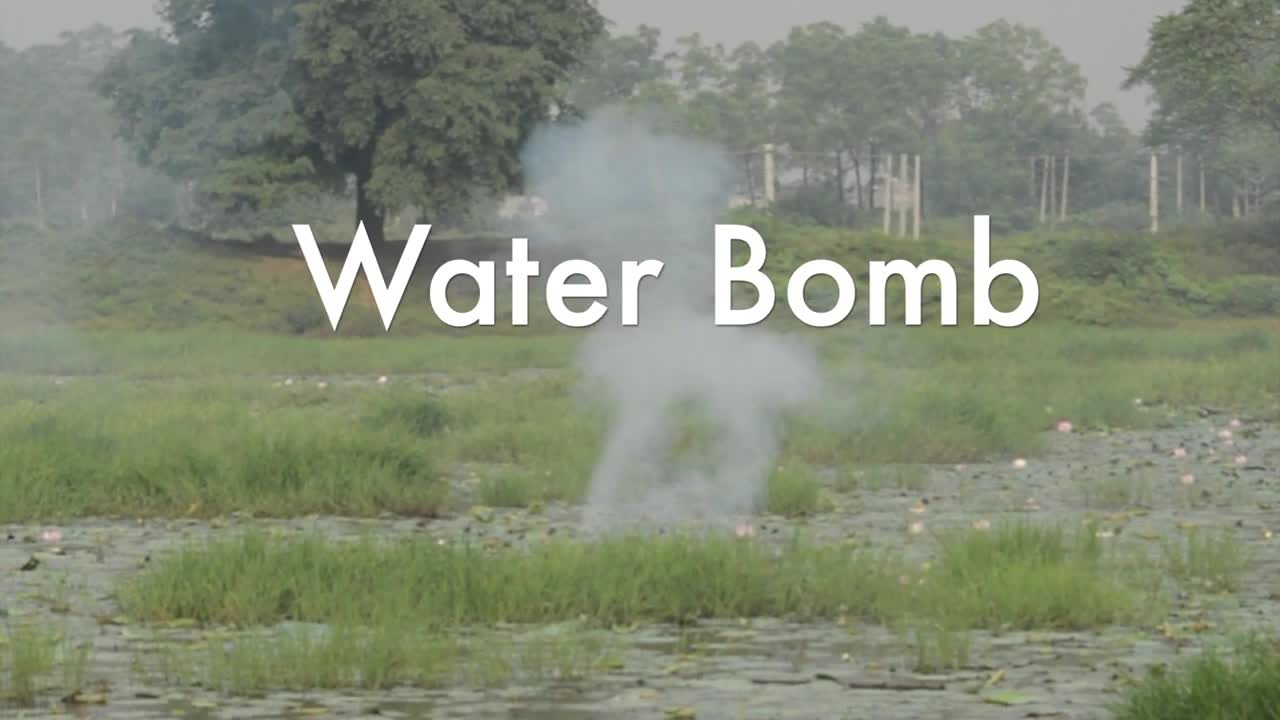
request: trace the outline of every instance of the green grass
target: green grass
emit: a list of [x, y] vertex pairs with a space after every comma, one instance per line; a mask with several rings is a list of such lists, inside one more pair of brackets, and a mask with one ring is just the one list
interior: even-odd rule
[[812, 467], [794, 466], [778, 467], [768, 480], [764, 509], [767, 513], [789, 517], [800, 517], [815, 514], [823, 509], [822, 485]]
[[892, 465], [878, 465], [867, 467], [850, 466], [843, 468], [836, 482], [836, 489], [842, 492], [851, 492], [862, 490], [877, 492], [889, 489], [904, 492], [923, 492], [929, 487], [929, 469], [924, 466], [908, 464], [896, 464]]
[[1083, 481], [1084, 507], [1090, 510], [1102, 510], [1111, 511], [1132, 509], [1143, 506], [1153, 498], [1153, 484], [1151, 478], [1144, 474], [1109, 475], [1102, 477], [1091, 477]]
[[1174, 671], [1160, 669], [1154, 672], [1126, 696], [1115, 712], [1116, 720], [1275, 720], [1280, 717], [1280, 650], [1274, 640], [1256, 638], [1242, 643], [1233, 654], [1211, 651]]
[[113, 375], [143, 378], [204, 378], [210, 376], [301, 376], [323, 374], [387, 376], [447, 373], [456, 380], [519, 369], [566, 367], [578, 342], [573, 335], [435, 335], [412, 338], [389, 336], [366, 338], [334, 337], [304, 337], [212, 329], [161, 332], [81, 331], [63, 326], [0, 334], [0, 373], [47, 375]]
[[237, 511], [254, 514], [337, 514], [370, 515], [389, 510], [411, 515], [434, 515], [442, 509], [446, 494], [440, 466], [410, 422], [397, 425], [384, 421], [395, 400], [385, 393], [356, 402], [337, 389], [274, 389], [251, 383], [197, 383], [157, 388], [117, 382], [101, 382], [88, 387], [0, 383], [0, 521], [89, 516], [212, 516]]
[[1234, 592], [1242, 587], [1243, 576], [1249, 565], [1249, 553], [1243, 543], [1228, 531], [1213, 533], [1193, 530], [1175, 540], [1167, 541], [1163, 547], [1163, 559], [1165, 571], [1172, 577], [1186, 584], [1212, 592]]
[[1077, 629], [1135, 620], [1152, 607], [1139, 590], [1126, 584], [1090, 536], [1071, 537], [1057, 530], [1012, 524], [984, 532], [968, 531], [941, 539], [938, 559], [929, 569], [913, 573], [889, 552], [812, 544], [799, 536], [780, 548], [724, 536], [623, 536], [591, 542], [558, 541], [522, 550], [488, 550], [470, 546], [440, 545], [426, 538], [380, 544], [371, 538], [349, 543], [326, 542], [318, 537], [287, 538], [255, 533], [186, 548], [160, 561], [118, 590], [122, 608], [132, 617], [156, 623], [183, 619], [234, 626], [268, 625], [286, 620], [377, 627], [409, 621], [428, 631], [471, 625], [558, 622], [585, 617], [600, 623], [681, 622], [703, 618], [777, 617], [813, 618], [858, 615], [881, 621], [913, 617], [945, 621], [948, 627]]
[[549, 626], [518, 635], [494, 630], [463, 635], [427, 632], [409, 621], [370, 628], [311, 626], [238, 633], [198, 643], [194, 648], [169, 646], [142, 663], [143, 677], [171, 686], [197, 686], [237, 695], [250, 695], [273, 691], [331, 689], [387, 690], [405, 686], [425, 688], [459, 687], [498, 688], [515, 684], [528, 685], [581, 680], [614, 661], [610, 636], [571, 624]]
[[1132, 585], [1119, 580], [1092, 528], [1068, 533], [1059, 528], [1017, 523], [996, 528], [989, 532], [958, 531], [941, 538], [940, 555], [930, 570], [920, 575], [923, 583], [917, 597], [929, 616], [950, 620], [949, 627], [1077, 630], [1115, 623], [1138, 622], [1153, 614], [1152, 598]]
[[45, 697], [60, 698], [82, 689], [89, 661], [89, 645], [75, 641], [68, 635], [29, 623], [10, 622], [0, 629], [0, 709], [7, 704], [29, 708]]
[[[582, 499], [596, 461], [607, 409], [591, 402], [595, 389], [578, 385], [571, 369], [579, 335], [540, 327], [449, 330], [416, 318], [428, 313], [424, 291], [410, 293], [393, 334], [358, 331], [374, 312], [363, 296], [352, 301], [352, 329], [332, 338], [305, 267], [298, 259], [257, 257], [241, 249], [212, 249], [186, 238], [120, 224], [92, 237], [15, 234], [0, 245], [0, 307], [7, 332], [0, 334], [0, 520], [54, 519], [88, 515], [207, 516], [238, 510], [259, 514], [437, 514], [452, 501], [512, 507]], [[818, 339], [828, 371], [828, 393], [786, 419], [783, 451], [765, 509], [794, 516], [821, 508], [820, 484], [809, 474], [834, 470], [839, 489], [887, 487], [921, 493], [928, 480], [920, 465], [1031, 456], [1045, 449], [1045, 431], [1066, 418], [1082, 431], [1150, 425], [1187, 406], [1214, 405], [1274, 418], [1280, 397], [1280, 324], [1259, 310], [1257, 319], [1229, 319], [1213, 308], [1211, 286], [1239, 281], [1246, 290], [1256, 278], [1280, 275], [1280, 261], [1265, 232], [1245, 226], [1191, 238], [1176, 233], [1160, 240], [1082, 233], [1002, 238], [1000, 248], [1037, 268], [1047, 300], [1042, 314], [1022, 328], [868, 328], [855, 318], [846, 328], [802, 333]], [[852, 267], [901, 254], [951, 259], [964, 277], [969, 241], [966, 235], [907, 244], [870, 234], [803, 228], [761, 218], [761, 229], [772, 244], [770, 271], [785, 274], [802, 260], [828, 256]], [[1074, 318], [1064, 296], [1122, 305], [1128, 313], [1152, 311], [1151, 317], [1113, 316], [1112, 328]], [[1092, 505], [1127, 506], [1142, 501], [1137, 489], [1104, 483], [1088, 489]], [[475, 474], [474, 498], [450, 498], [444, 480], [461, 472]], [[338, 375], [323, 392], [311, 380], [274, 388], [279, 376]], [[82, 375], [55, 386], [48, 374]], [[891, 467], [860, 476], [850, 467]], [[686, 433], [695, 451], [699, 431]], [[387, 387], [371, 380], [392, 375]]]
[[[78, 378], [62, 383], [15, 375], [0, 378], [0, 518], [15, 521], [96, 515], [209, 516], [235, 511], [282, 516], [316, 513], [370, 515], [388, 511], [410, 515], [437, 515], [449, 502], [446, 478], [464, 468], [478, 476], [478, 502], [498, 506], [581, 500], [596, 462], [607, 408], [592, 402], [592, 388], [579, 386], [572, 371], [564, 369], [449, 388], [430, 380], [286, 385], [268, 377], [176, 377], [133, 381], [115, 377]], [[781, 465], [794, 473], [773, 473], [767, 510], [794, 516], [820, 509], [820, 490], [810, 470], [836, 468], [836, 488], [893, 486], [916, 493], [928, 482], [920, 463], [950, 463], [1033, 455], [1044, 448], [1045, 434], [1059, 418], [1071, 419], [1080, 430], [1146, 426], [1166, 420], [1168, 411], [1196, 405], [1243, 408], [1262, 418], [1274, 413], [1280, 392], [1280, 346], [1262, 321], [1168, 330], [1025, 328], [1021, 334], [965, 330], [876, 335], [858, 332], [826, 334], [823, 347], [833, 391], [787, 418]], [[1140, 486], [1102, 480], [1084, 489], [1092, 506], [1128, 506], [1143, 500]], [[363, 353], [378, 345], [409, 348], [431, 343], [401, 339], [369, 342]], [[242, 363], [255, 352], [250, 342], [240, 348]], [[889, 464], [862, 477], [857, 468]], [[370, 362], [370, 355], [355, 353], [350, 363]]]

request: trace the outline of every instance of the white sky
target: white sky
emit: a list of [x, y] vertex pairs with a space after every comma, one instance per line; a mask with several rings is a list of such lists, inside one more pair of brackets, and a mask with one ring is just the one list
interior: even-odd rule
[[[602, 11], [625, 32], [642, 23], [658, 26], [668, 38], [699, 31], [707, 39], [731, 44], [748, 40], [766, 43], [780, 39], [795, 25], [828, 19], [850, 28], [883, 13], [894, 22], [922, 32], [942, 31], [952, 35], [963, 35], [994, 19], [1003, 18], [1042, 28], [1088, 74], [1091, 102], [1114, 101], [1131, 125], [1139, 125], [1146, 115], [1144, 94], [1120, 92], [1125, 66], [1135, 64], [1144, 52], [1147, 28], [1157, 16], [1177, 11], [1185, 0], [856, 0], [597, 0]], [[0, 0], [0, 42], [19, 47], [56, 38], [59, 32], [101, 22], [121, 28], [155, 24], [155, 0]]]

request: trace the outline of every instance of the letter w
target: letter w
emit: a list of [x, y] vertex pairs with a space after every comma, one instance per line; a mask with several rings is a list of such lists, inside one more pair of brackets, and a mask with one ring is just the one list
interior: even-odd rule
[[294, 225], [293, 229], [300, 245], [305, 259], [334, 331], [337, 330], [358, 272], [363, 269], [385, 328], [389, 330], [431, 229], [432, 225], [415, 225], [388, 288], [362, 221], [358, 227], [348, 255], [336, 285], [332, 284], [326, 267], [309, 225]]

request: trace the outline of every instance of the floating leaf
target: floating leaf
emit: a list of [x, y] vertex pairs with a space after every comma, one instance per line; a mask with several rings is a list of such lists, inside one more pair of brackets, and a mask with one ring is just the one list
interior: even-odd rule
[[1013, 706], [1027, 703], [1031, 700], [1020, 693], [1009, 691], [986, 695], [983, 699], [985, 703], [1006, 706]]

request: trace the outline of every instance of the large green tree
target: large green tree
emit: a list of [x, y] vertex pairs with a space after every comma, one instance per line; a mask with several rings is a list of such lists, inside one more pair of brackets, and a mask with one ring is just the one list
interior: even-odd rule
[[535, 125], [555, 114], [569, 74], [593, 46], [605, 23], [590, 0], [165, 0], [161, 7], [169, 33], [138, 33], [104, 75], [102, 85], [142, 159], [199, 184], [203, 194], [225, 209], [254, 209], [279, 203], [297, 192], [350, 189], [356, 197], [356, 216], [376, 243], [384, 239], [387, 213], [413, 204], [436, 215], [463, 208], [480, 189], [504, 190], [519, 181], [518, 148]]
[[1218, 135], [1241, 123], [1263, 125], [1280, 134], [1280, 0], [1191, 0], [1182, 11], [1159, 18], [1151, 28], [1147, 52], [1141, 62], [1130, 71], [1126, 86], [1147, 85], [1155, 92], [1156, 110], [1147, 134], [1153, 143], [1180, 143], [1197, 136]]

